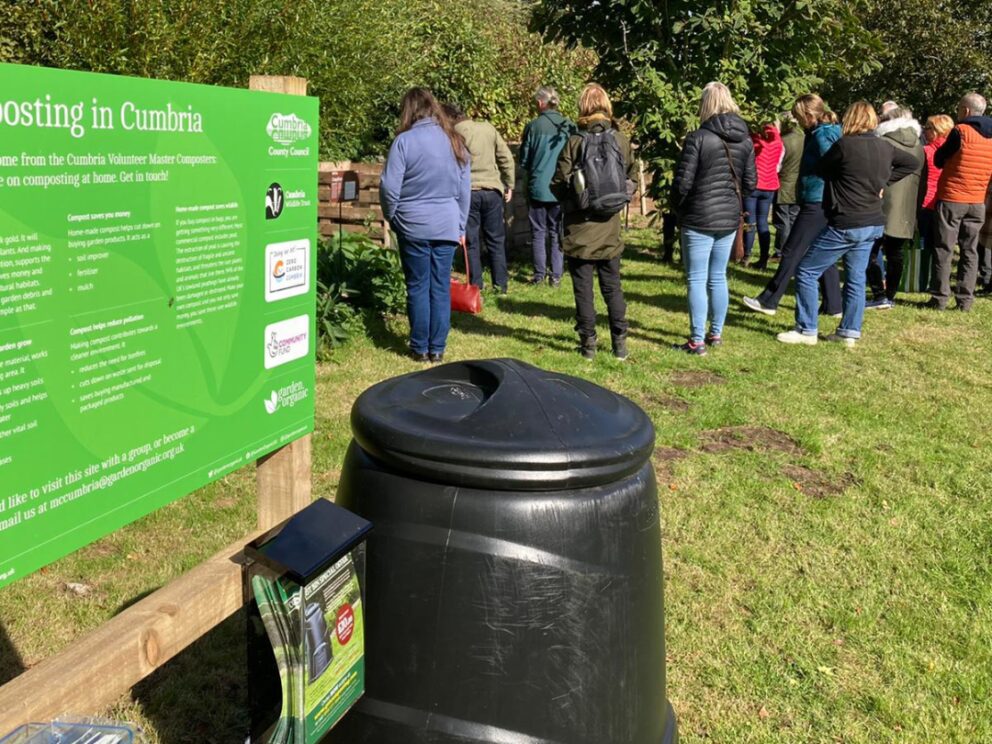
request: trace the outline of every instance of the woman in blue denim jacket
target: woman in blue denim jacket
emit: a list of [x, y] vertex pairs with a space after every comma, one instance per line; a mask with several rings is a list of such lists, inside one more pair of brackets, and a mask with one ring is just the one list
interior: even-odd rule
[[411, 328], [409, 344], [412, 356], [418, 361], [442, 362], [450, 326], [450, 278], [454, 250], [464, 242], [471, 197], [470, 157], [464, 142], [431, 93], [425, 88], [412, 88], [403, 98], [397, 136], [392, 143], [381, 179], [380, 200], [385, 217], [398, 238], [407, 291], [407, 312]]

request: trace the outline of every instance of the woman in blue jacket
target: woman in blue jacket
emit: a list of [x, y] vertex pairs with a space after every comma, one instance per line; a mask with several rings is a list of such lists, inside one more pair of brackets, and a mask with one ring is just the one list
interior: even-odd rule
[[[744, 305], [754, 311], [774, 316], [778, 306], [799, 264], [821, 232], [828, 226], [823, 206], [824, 181], [816, 172], [817, 165], [824, 155], [841, 136], [841, 128], [832, 113], [827, 111], [823, 100], [817, 94], [808, 94], [798, 98], [792, 110], [793, 115], [806, 132], [801, 161], [797, 199], [801, 206], [788, 238], [782, 249], [782, 257], [777, 271], [757, 298], [743, 297]], [[830, 267], [819, 280], [823, 297], [823, 312], [832, 316], [839, 316], [842, 308], [839, 273], [836, 267]]]
[[380, 199], [384, 215], [397, 235], [407, 290], [407, 312], [411, 328], [409, 345], [413, 359], [423, 362], [442, 362], [450, 326], [450, 273], [455, 249], [465, 241], [466, 225], [471, 200], [470, 157], [464, 142], [431, 93], [425, 88], [411, 88], [403, 98], [397, 135], [391, 146], [381, 179]]

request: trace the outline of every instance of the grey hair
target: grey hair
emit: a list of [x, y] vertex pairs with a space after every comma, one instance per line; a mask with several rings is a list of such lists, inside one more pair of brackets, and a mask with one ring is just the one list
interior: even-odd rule
[[914, 115], [910, 107], [897, 105], [888, 109], [878, 117], [880, 122], [898, 119], [912, 119]]
[[535, 100], [545, 104], [550, 107], [555, 108], [559, 105], [560, 101], [558, 92], [552, 86], [540, 86], [534, 95]]
[[882, 115], [888, 114], [891, 111], [895, 110], [899, 108], [899, 104], [893, 100], [889, 100], [882, 103], [879, 110], [879, 114]]
[[714, 81], [707, 84], [703, 89], [699, 109], [700, 124], [717, 115], [728, 113], [739, 114], [739, 108], [733, 99], [728, 87], [720, 82]]
[[966, 107], [971, 114], [977, 116], [981, 116], [986, 112], [987, 102], [983, 96], [976, 92], [969, 92], [962, 97], [959, 104]]

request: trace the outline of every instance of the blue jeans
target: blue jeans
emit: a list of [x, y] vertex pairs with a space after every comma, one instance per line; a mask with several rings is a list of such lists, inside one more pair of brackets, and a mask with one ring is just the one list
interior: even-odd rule
[[726, 271], [737, 230], [721, 231], [703, 231], [682, 227], [681, 234], [682, 252], [687, 275], [690, 322], [690, 341], [699, 342], [704, 341], [706, 320], [710, 320], [710, 335], [720, 337], [728, 309], [729, 295], [726, 277]]
[[535, 280], [543, 280], [547, 272], [548, 241], [550, 242], [551, 278], [556, 281], [561, 279], [564, 268], [564, 259], [560, 238], [562, 217], [560, 202], [541, 202], [531, 200], [529, 204], [529, 221], [531, 226], [534, 275]]
[[842, 320], [836, 332], [841, 337], [860, 339], [865, 303], [866, 270], [873, 244], [883, 233], [883, 226], [872, 226], [848, 229], [840, 229], [828, 226], [816, 240], [796, 270], [797, 299], [796, 316], [796, 330], [806, 335], [817, 335], [818, 280], [825, 271], [843, 258], [845, 270]]
[[453, 257], [457, 243], [448, 241], [404, 239], [401, 235], [399, 239], [401, 261], [407, 286], [407, 313], [411, 328], [410, 339], [410, 350], [415, 353], [443, 353], [450, 328], [450, 282]]
[[769, 212], [775, 199], [776, 191], [756, 190], [744, 199], [744, 208], [748, 215], [748, 229], [744, 235], [745, 258], [750, 258], [756, 233], [758, 237], [760, 248], [760, 263], [766, 263], [769, 257], [770, 245]]

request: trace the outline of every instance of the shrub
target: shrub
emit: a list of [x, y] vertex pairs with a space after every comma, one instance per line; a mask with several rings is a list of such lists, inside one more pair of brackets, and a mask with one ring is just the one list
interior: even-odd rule
[[394, 250], [382, 247], [366, 237], [349, 232], [320, 243], [317, 261], [317, 317], [319, 354], [325, 358], [330, 350], [339, 346], [363, 329], [363, 321], [371, 315], [386, 315], [400, 312], [405, 308], [406, 296], [405, 284], [398, 253]]

